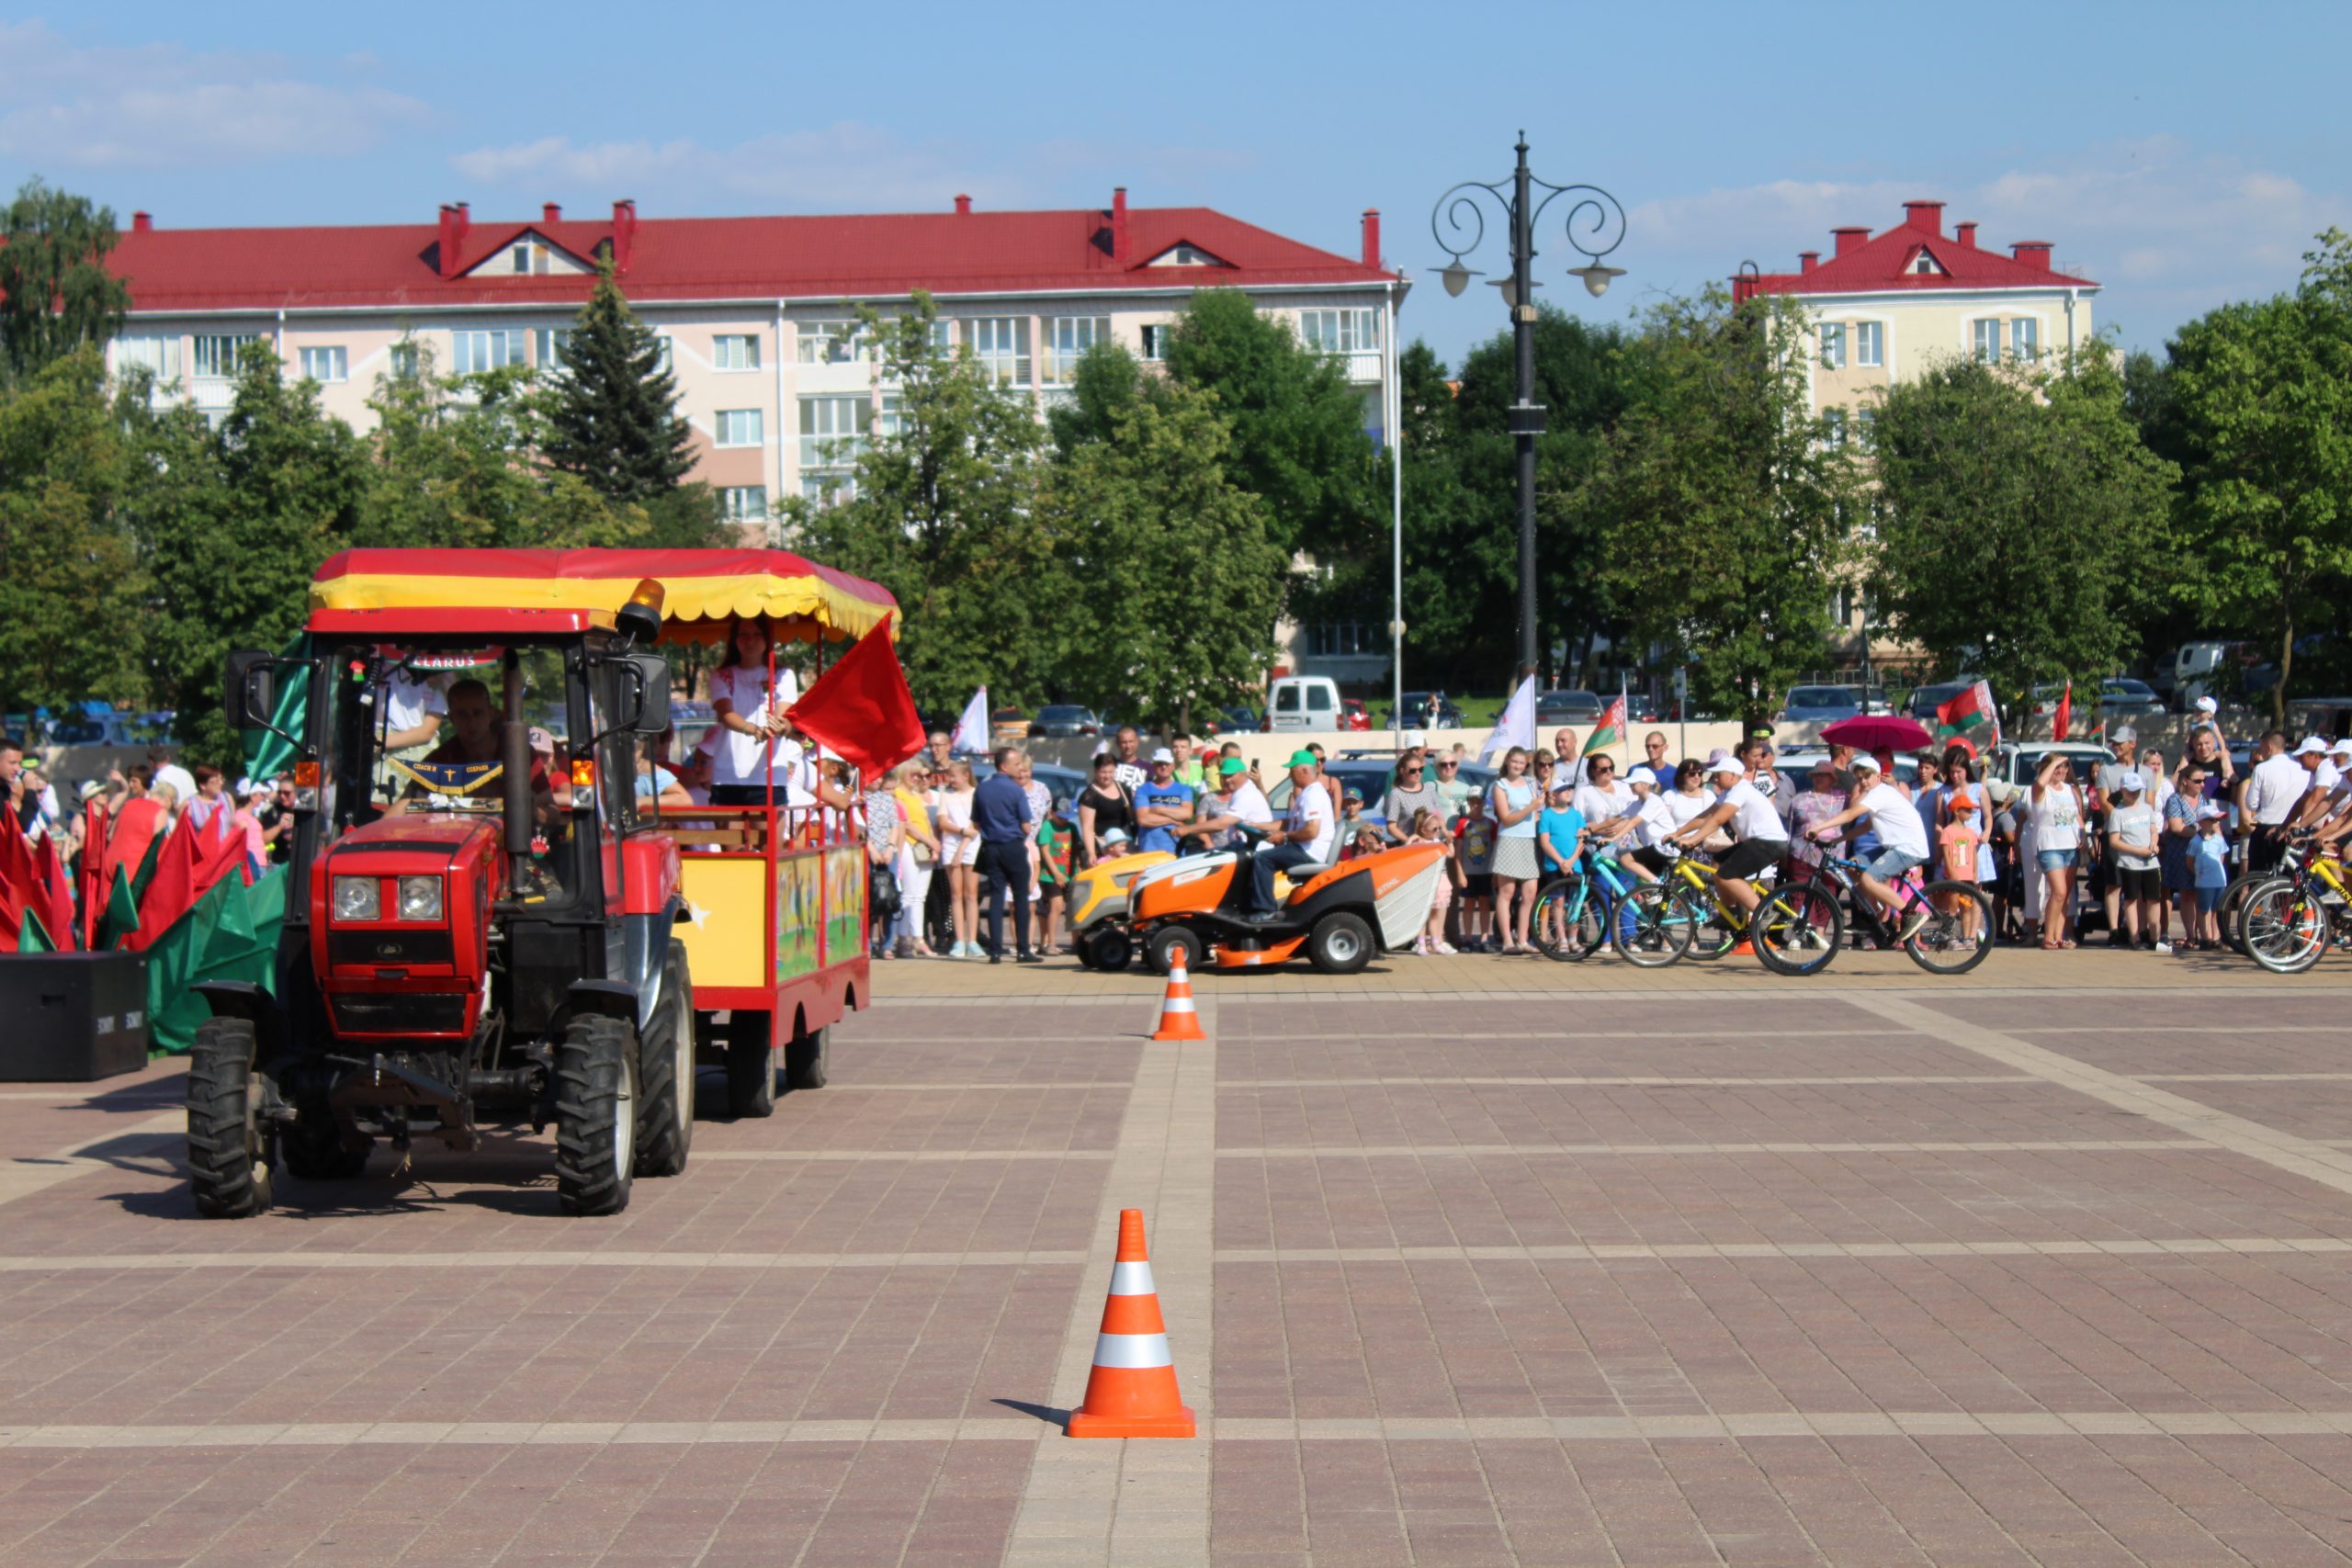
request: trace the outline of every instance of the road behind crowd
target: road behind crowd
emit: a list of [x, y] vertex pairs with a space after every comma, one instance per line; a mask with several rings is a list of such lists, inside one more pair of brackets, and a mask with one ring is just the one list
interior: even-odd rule
[[[786, 1096], [772, 1122], [701, 1122], [685, 1175], [641, 1182], [616, 1220], [560, 1219], [542, 1148], [418, 1149], [412, 1180], [284, 1187], [280, 1210], [243, 1224], [195, 1221], [179, 1168], [177, 1065], [98, 1087], [8, 1085], [0, 1108], [0, 1560], [16, 1568], [108, 1563], [565, 1564], [1391, 1563], [2305, 1563], [2352, 1554], [2352, 964], [2281, 980], [2237, 964], [2086, 952], [2010, 955], [1941, 982], [1896, 955], [1848, 954], [1816, 980], [1775, 982], [1746, 960], [1645, 973], [1613, 963], [1394, 958], [1346, 981], [1300, 972], [1195, 976], [1205, 1043], [1150, 1043], [1159, 988], [1149, 977], [941, 963], [877, 964], [882, 1000], [837, 1032], [831, 1088]], [[1121, 1207], [1141, 1207], [1195, 1441], [1073, 1441], [1054, 1424], [1085, 1385]]]

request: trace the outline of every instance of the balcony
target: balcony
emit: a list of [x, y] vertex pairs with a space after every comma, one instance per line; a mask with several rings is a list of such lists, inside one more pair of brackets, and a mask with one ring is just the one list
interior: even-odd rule
[[1382, 379], [1385, 357], [1377, 348], [1332, 353], [1327, 356], [1339, 363], [1348, 381], [1353, 385], [1378, 384]]

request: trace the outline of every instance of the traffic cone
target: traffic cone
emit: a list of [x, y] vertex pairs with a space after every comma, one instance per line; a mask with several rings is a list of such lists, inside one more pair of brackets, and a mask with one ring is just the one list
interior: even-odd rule
[[1206, 1036], [1200, 1025], [1189, 981], [1189, 976], [1179, 951], [1170, 969], [1167, 990], [1158, 1030], [1151, 1038], [1157, 1042], [1205, 1040]]
[[1066, 1431], [1071, 1438], [1196, 1437], [1194, 1412], [1182, 1404], [1145, 1243], [1141, 1210], [1121, 1210], [1117, 1257], [1087, 1389], [1081, 1406], [1070, 1414]]

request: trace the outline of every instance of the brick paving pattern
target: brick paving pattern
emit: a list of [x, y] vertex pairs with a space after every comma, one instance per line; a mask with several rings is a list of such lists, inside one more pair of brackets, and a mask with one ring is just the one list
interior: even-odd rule
[[[100, 1086], [0, 1086], [0, 1563], [15, 1568], [144, 1564], [1226, 1563], [1276, 1568], [1396, 1563], [2313, 1563], [2352, 1560], [2352, 975], [2337, 963], [2274, 984], [2245, 966], [2090, 953], [2001, 955], [1955, 982], [1867, 954], [1809, 982], [1774, 981], [1743, 961], [1641, 973], [1620, 964], [1391, 959], [1346, 982], [1301, 974], [1196, 976], [1208, 1045], [1153, 1045], [1151, 978], [930, 963], [878, 966], [882, 1001], [835, 1032], [832, 1088], [784, 1096], [772, 1121], [699, 1123], [690, 1167], [606, 1222], [558, 1216], [544, 1138], [502, 1135], [470, 1157], [421, 1144], [406, 1179], [281, 1187], [278, 1211], [239, 1224], [195, 1221], [178, 1167], [176, 1063]], [[1081, 1386], [1109, 1258], [1104, 1215], [1143, 1202], [1197, 1442], [1070, 1443], [1053, 1423]]]

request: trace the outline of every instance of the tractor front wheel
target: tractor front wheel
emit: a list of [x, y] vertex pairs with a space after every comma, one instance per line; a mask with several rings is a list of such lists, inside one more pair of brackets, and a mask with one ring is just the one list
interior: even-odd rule
[[566, 1213], [587, 1216], [618, 1213], [627, 1208], [635, 1162], [639, 1080], [638, 1043], [629, 1021], [601, 1014], [583, 1014], [573, 1017], [554, 1055], [557, 1086], [556, 1169], [560, 1202]]
[[188, 1157], [197, 1213], [206, 1218], [243, 1218], [267, 1212], [273, 1201], [271, 1141], [264, 1133], [259, 1114], [267, 1082], [254, 1069], [258, 1036], [251, 1020], [217, 1016], [198, 1024], [191, 1051], [187, 1080]]

